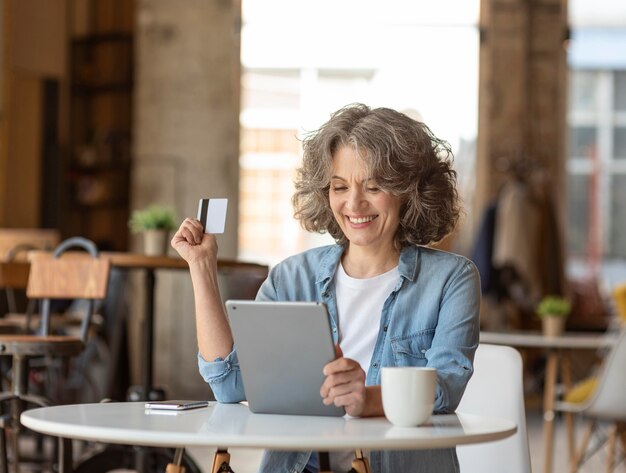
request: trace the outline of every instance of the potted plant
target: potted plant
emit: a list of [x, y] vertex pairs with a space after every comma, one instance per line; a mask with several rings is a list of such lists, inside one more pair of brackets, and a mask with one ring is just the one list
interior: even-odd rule
[[558, 336], [563, 332], [566, 318], [569, 314], [571, 309], [571, 304], [567, 299], [561, 296], [553, 295], [547, 295], [541, 299], [536, 309], [537, 316], [542, 319], [542, 328], [544, 336]]
[[173, 209], [164, 206], [156, 205], [151, 205], [145, 209], [133, 211], [129, 223], [132, 233], [142, 233], [144, 236], [144, 252], [148, 255], [165, 255], [167, 252], [167, 248], [169, 232], [175, 228], [175, 222], [176, 218]]

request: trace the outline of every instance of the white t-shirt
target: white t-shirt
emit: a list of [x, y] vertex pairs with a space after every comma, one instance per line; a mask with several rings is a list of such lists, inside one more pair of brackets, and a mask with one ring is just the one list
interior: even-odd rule
[[[340, 262], [335, 275], [335, 286], [338, 314], [339, 343], [345, 358], [349, 358], [358, 362], [366, 373], [369, 368], [380, 326], [381, 313], [385, 302], [398, 282], [399, 274], [398, 267], [380, 275], [371, 278], [361, 279], [353, 278], [346, 274]], [[353, 450], [344, 452], [332, 452], [329, 457], [332, 471], [346, 471], [350, 470], [354, 454]]]

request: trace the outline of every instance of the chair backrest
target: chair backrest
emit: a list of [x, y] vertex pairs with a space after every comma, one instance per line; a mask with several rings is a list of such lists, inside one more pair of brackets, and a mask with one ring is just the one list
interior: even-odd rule
[[594, 392], [585, 409], [585, 415], [612, 420], [626, 421], [626, 395], [623, 390], [626, 385], [626, 328], [622, 328], [603, 364], [600, 374], [598, 385]]
[[221, 296], [224, 301], [231, 299], [254, 299], [261, 285], [267, 277], [269, 270], [268, 266], [254, 263], [225, 260], [218, 260], [218, 274]]
[[4, 261], [8, 259], [14, 259], [13, 254], [16, 250], [25, 245], [32, 249], [51, 250], [59, 244], [60, 239], [59, 232], [54, 229], [0, 229], [0, 261]]
[[519, 352], [512, 347], [480, 344], [476, 352], [474, 362], [474, 373], [467, 386], [458, 408], [459, 412], [509, 419], [517, 424], [517, 432], [511, 437], [498, 441], [475, 445], [459, 446], [457, 450], [461, 472], [500, 473], [504, 471], [508, 473], [531, 473], [531, 468], [524, 402], [522, 360]]
[[[81, 339], [86, 340], [91, 319], [93, 314], [95, 301], [104, 299], [107, 291], [110, 267], [110, 260], [99, 257], [99, 253], [94, 243], [83, 238], [75, 237], [64, 241], [52, 252], [32, 252], [29, 257], [31, 266], [27, 290], [28, 297], [42, 300], [40, 335], [49, 335], [50, 309], [50, 299], [80, 299], [87, 300], [88, 304], [81, 324], [80, 335]], [[83, 248], [88, 253], [76, 252], [65, 253], [70, 248]]]
[[[60, 238], [58, 230], [50, 229], [0, 229], [0, 288], [5, 290], [9, 314], [18, 312], [18, 305], [15, 291], [22, 291], [26, 289], [29, 275], [29, 265], [27, 261], [27, 255], [28, 251], [37, 249], [50, 250], [57, 246]], [[32, 312], [33, 307], [29, 300], [28, 312]]]

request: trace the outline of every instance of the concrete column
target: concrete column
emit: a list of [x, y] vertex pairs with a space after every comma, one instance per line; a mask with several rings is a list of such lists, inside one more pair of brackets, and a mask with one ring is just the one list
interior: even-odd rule
[[[565, 46], [567, 34], [567, 0], [481, 0], [481, 21], [478, 157], [476, 215], [480, 215], [480, 211], [489, 200], [494, 198], [506, 177], [504, 170], [505, 161], [524, 158], [536, 161], [546, 172], [546, 186], [562, 190], [565, 174], [565, 144], [567, 71]], [[565, 196], [563, 191], [556, 196], [558, 208], [562, 210]]]
[[[239, 152], [240, 38], [241, 7], [239, 0], [138, 0], [137, 9], [134, 136], [132, 208], [142, 208], [154, 202], [169, 205], [177, 209], [179, 220], [195, 215], [199, 197], [226, 197], [230, 200], [225, 234], [218, 238], [220, 258], [234, 258], [237, 254], [237, 236]], [[156, 328], [156, 383], [168, 387], [168, 395], [202, 397], [207, 391], [197, 372], [193, 296], [188, 272], [169, 273], [161, 270], [157, 275]], [[139, 317], [142, 309], [134, 307], [132, 317]], [[135, 240], [134, 249], [141, 252], [141, 241]], [[137, 368], [135, 363], [134, 374], [136, 380]]]

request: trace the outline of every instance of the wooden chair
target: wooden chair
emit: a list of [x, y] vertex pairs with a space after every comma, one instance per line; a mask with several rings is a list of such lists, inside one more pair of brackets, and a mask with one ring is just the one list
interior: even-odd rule
[[[3, 229], [0, 229], [0, 261], [5, 260], [7, 253], [14, 251], [21, 245], [29, 245], [32, 249], [50, 250], [54, 248], [59, 244], [60, 238], [59, 232], [54, 229]], [[22, 260], [26, 260], [25, 255]]]
[[[29, 270], [29, 264], [27, 260], [27, 252], [33, 250], [50, 250], [57, 246], [60, 239], [58, 231], [53, 229], [0, 229], [0, 288], [5, 292], [8, 314], [17, 314], [19, 312], [17, 300], [17, 293], [24, 293], [27, 286]], [[0, 333], [16, 333], [23, 332], [29, 321], [22, 313], [17, 316], [13, 315], [5, 320], [0, 319]], [[33, 305], [30, 301], [26, 309], [26, 314], [30, 314], [35, 310]], [[6, 318], [7, 314], [2, 314]]]
[[[10, 405], [10, 413], [2, 416], [0, 443], [1, 462], [0, 467], [1, 471], [6, 471], [7, 460], [6, 451], [6, 429], [10, 429], [12, 433], [13, 462], [17, 465], [19, 461], [18, 439], [20, 428], [19, 418], [27, 403], [43, 406], [49, 405], [50, 401], [46, 397], [28, 392], [29, 361], [39, 357], [64, 358], [74, 357], [83, 351], [87, 338], [96, 300], [104, 299], [107, 290], [110, 262], [99, 257], [99, 253], [94, 243], [83, 238], [77, 237], [63, 241], [52, 253], [44, 252], [35, 252], [30, 254], [30, 275], [28, 280], [27, 295], [30, 299], [41, 299], [41, 322], [37, 335], [0, 335], [0, 353], [12, 356], [12, 372], [11, 391], [0, 393], [0, 402], [3, 407], [8, 401]], [[87, 301], [83, 316], [79, 335], [50, 335], [50, 304], [52, 299], [83, 299]], [[68, 249], [76, 247], [84, 249], [88, 254], [72, 252], [62, 256]]]

